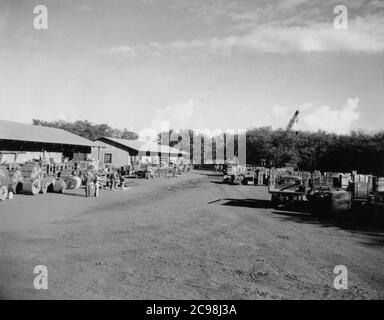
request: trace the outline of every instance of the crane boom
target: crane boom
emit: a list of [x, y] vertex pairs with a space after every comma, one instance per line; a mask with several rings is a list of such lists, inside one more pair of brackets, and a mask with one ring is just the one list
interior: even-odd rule
[[290, 131], [292, 128], [295, 122], [295, 120], [296, 122], [299, 114], [299, 110], [296, 110], [294, 114], [290, 120], [286, 128], [286, 132]]

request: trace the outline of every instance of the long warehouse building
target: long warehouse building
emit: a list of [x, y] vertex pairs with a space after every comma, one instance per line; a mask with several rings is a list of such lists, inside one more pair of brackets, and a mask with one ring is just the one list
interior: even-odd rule
[[47, 127], [9, 121], [0, 120], [0, 163], [21, 163], [34, 160], [39, 160], [43, 152], [48, 159], [53, 159], [53, 161], [58, 163], [62, 162], [63, 158], [73, 159], [74, 155], [79, 154], [91, 154], [92, 148], [96, 146], [94, 142], [84, 138], [61, 129]]

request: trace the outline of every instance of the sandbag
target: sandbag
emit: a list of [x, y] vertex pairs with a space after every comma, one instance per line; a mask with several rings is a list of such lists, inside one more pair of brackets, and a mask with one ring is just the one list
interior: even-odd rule
[[24, 178], [29, 178], [34, 180], [36, 179], [40, 179], [42, 174], [42, 170], [39, 164], [37, 163], [25, 163], [27, 164], [22, 165], [20, 169], [22, 174]]
[[66, 177], [62, 177], [66, 184], [66, 190], [73, 190], [79, 188], [81, 185], [81, 178], [74, 176], [64, 176]]
[[53, 177], [46, 177], [41, 180], [41, 186], [40, 193], [44, 194], [47, 193], [49, 186], [54, 184], [55, 180]]
[[60, 193], [64, 193], [66, 190], [66, 184], [64, 180], [62, 179], [56, 179], [53, 185], [53, 192]]
[[8, 184], [9, 176], [7, 168], [3, 166], [0, 166], [0, 186], [5, 185], [7, 186]]
[[39, 179], [25, 179], [23, 185], [23, 192], [24, 194], [37, 195], [40, 191], [41, 187], [41, 183]]
[[7, 199], [8, 195], [8, 189], [6, 185], [4, 185], [0, 187], [0, 201], [3, 201]]

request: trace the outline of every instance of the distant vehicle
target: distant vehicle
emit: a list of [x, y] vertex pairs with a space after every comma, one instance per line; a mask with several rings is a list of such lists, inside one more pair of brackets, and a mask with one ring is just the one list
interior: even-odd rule
[[276, 177], [275, 181], [269, 185], [268, 190], [271, 195], [271, 199], [272, 203], [276, 206], [282, 205], [286, 205], [296, 201], [301, 201], [306, 194], [306, 187], [303, 183], [301, 178], [297, 176], [293, 175], [281, 175]]
[[246, 167], [238, 165], [232, 164], [228, 164], [225, 169], [223, 167], [223, 175], [224, 173], [223, 179], [223, 183], [234, 184], [238, 185], [242, 183], [245, 177]]

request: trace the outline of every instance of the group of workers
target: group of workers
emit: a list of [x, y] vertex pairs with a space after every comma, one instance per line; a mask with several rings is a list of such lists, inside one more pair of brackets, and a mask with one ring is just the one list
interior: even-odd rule
[[215, 172], [217, 173], [221, 173], [226, 174], [228, 166], [227, 164], [215, 164]]
[[86, 175], [85, 178], [85, 189], [86, 197], [90, 197], [93, 196], [97, 197], [99, 196], [100, 184], [100, 179], [98, 175], [91, 170], [88, 170]]
[[125, 178], [123, 170], [111, 170], [105, 173], [106, 180], [102, 186], [100, 175], [96, 173], [92, 170], [88, 170], [86, 175], [82, 177], [84, 178], [85, 188], [86, 197], [94, 196], [97, 197], [99, 196], [99, 191], [103, 186], [107, 189], [113, 190], [118, 189], [124, 189]]
[[113, 170], [107, 174], [107, 187], [109, 187], [111, 191], [112, 190], [117, 189], [115, 188], [119, 187], [124, 190], [125, 174], [126, 174], [124, 170]]
[[[75, 168], [72, 174], [81, 177], [83, 182], [85, 185], [85, 189], [86, 197], [90, 197], [92, 196], [99, 197], [99, 191], [101, 188], [113, 190], [119, 189], [120, 191], [125, 189], [126, 176], [129, 176], [131, 172], [130, 168], [121, 167], [120, 169], [106, 169], [102, 175], [96, 173], [94, 170], [90, 169], [85, 173]], [[181, 168], [175, 164], [173, 167], [174, 171], [174, 176], [181, 174]]]

